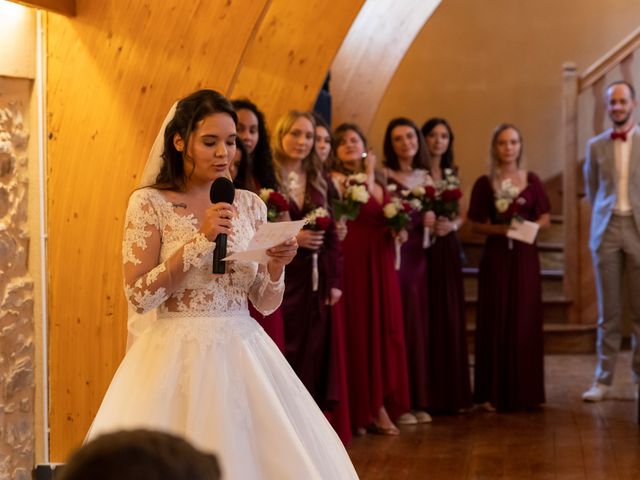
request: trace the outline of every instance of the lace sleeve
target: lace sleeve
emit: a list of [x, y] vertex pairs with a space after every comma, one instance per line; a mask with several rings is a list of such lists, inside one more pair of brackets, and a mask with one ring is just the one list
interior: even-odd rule
[[162, 242], [162, 231], [158, 212], [149, 198], [148, 192], [140, 189], [131, 196], [126, 217], [122, 250], [126, 298], [137, 313], [143, 313], [159, 306], [177, 289], [185, 275], [192, 267], [201, 267], [204, 255], [213, 249], [215, 244], [207, 239], [202, 233], [197, 233], [166, 260], [160, 263], [160, 250]]
[[[271, 281], [269, 273], [264, 265], [259, 265], [256, 276], [249, 290], [248, 295], [251, 302], [258, 311], [264, 315], [269, 315], [278, 308], [282, 301], [285, 287], [284, 282], [284, 271], [277, 281]], [[257, 230], [260, 225], [266, 221], [266, 205], [255, 195], [253, 195], [251, 209], [255, 216], [254, 221], [254, 229]]]

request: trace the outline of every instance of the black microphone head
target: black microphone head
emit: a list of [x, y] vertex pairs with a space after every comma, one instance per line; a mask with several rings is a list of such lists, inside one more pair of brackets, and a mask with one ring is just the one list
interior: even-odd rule
[[235, 193], [235, 188], [231, 180], [225, 177], [218, 177], [213, 183], [210, 190], [210, 199], [212, 203], [224, 202], [232, 204], [234, 199]]

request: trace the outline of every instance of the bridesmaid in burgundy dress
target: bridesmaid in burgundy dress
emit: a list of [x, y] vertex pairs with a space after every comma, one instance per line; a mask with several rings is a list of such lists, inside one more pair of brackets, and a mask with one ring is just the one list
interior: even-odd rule
[[[548, 227], [550, 222], [550, 205], [542, 183], [536, 175], [521, 168], [522, 136], [514, 125], [502, 124], [494, 132], [491, 144], [492, 167], [490, 174], [480, 177], [474, 184], [468, 216], [475, 232], [488, 235], [480, 265], [476, 329], [476, 348], [474, 400], [488, 410], [513, 410], [537, 406], [544, 403], [543, 338], [540, 267], [537, 246], [507, 238], [510, 217], [516, 214], [543, 227]], [[510, 197], [514, 200], [508, 205], [504, 197]]]
[[[333, 221], [326, 230], [303, 229], [298, 235], [299, 249], [293, 260], [287, 267], [285, 279], [285, 292], [282, 304], [285, 336], [285, 355], [294, 370], [324, 412], [333, 412], [343, 397], [340, 380], [345, 366], [340, 365], [333, 339], [332, 324], [332, 308], [342, 295], [341, 285], [342, 275], [342, 252], [336, 234]], [[290, 203], [290, 216], [292, 220], [300, 220], [318, 208], [324, 208], [330, 215], [331, 183], [323, 172], [322, 165], [314, 149], [315, 121], [312, 115], [305, 112], [291, 111], [280, 119], [275, 130], [272, 143], [276, 176], [279, 184], [279, 190], [287, 195]], [[314, 272], [314, 261], [317, 266], [317, 283], [312, 280]]]
[[[275, 176], [268, 134], [264, 117], [261, 111], [250, 101], [246, 99], [239, 99], [231, 101], [238, 116], [237, 133], [249, 155], [243, 157], [237, 167], [237, 172], [234, 181], [235, 187], [248, 190], [258, 193], [261, 188], [277, 189], [277, 184]], [[256, 319], [284, 354], [284, 329], [281, 306], [272, 313], [266, 317], [256, 310], [249, 301], [249, 308], [251, 316]]]
[[367, 426], [372, 432], [395, 436], [400, 432], [391, 419], [396, 418], [409, 410], [409, 396], [402, 312], [402, 303], [398, 278], [394, 269], [394, 239], [388, 228], [383, 212], [383, 205], [390, 201], [390, 195], [375, 178], [375, 158], [372, 153], [366, 154], [366, 139], [357, 126], [344, 123], [335, 130], [335, 149], [339, 172], [334, 172], [337, 185], [343, 185], [348, 174], [365, 172], [370, 197], [367, 203], [362, 205], [358, 217], [347, 224], [348, 232], [342, 244], [344, 255], [343, 305], [346, 322], [347, 372], [349, 388], [350, 414], [353, 428], [360, 433]]
[[[428, 346], [429, 300], [427, 258], [423, 243], [424, 227], [433, 227], [435, 217], [432, 211], [424, 214], [415, 209], [411, 214], [411, 224], [408, 230], [408, 239], [401, 247], [401, 264], [399, 272], [404, 316], [404, 328], [412, 412], [406, 412], [395, 421], [399, 424], [431, 423], [431, 417], [426, 411], [429, 404], [429, 350]], [[396, 118], [389, 123], [384, 137], [385, 171], [389, 187], [395, 186], [396, 195], [402, 198], [401, 192], [424, 186], [429, 182], [427, 153], [423, 138], [414, 122], [405, 118]], [[438, 367], [442, 369], [441, 362]]]
[[[453, 220], [441, 215], [437, 220], [433, 232], [433, 241], [428, 249], [430, 306], [429, 336], [429, 410], [433, 413], [444, 414], [457, 413], [472, 406], [465, 312], [464, 295], [460, 242], [456, 234], [464, 222], [464, 211]], [[458, 174], [453, 159], [453, 133], [446, 120], [438, 118], [429, 119], [423, 126], [422, 130], [431, 162], [431, 176], [435, 183], [442, 181], [444, 169], [449, 169]]]
[[[331, 325], [332, 337], [332, 351], [331, 355], [332, 364], [331, 371], [336, 373], [335, 384], [337, 389], [338, 404], [330, 411], [326, 411], [325, 414], [336, 431], [346, 445], [351, 439], [352, 435], [349, 412], [348, 393], [346, 370], [345, 333], [345, 326], [344, 311], [340, 302], [331, 307], [332, 321]], [[332, 148], [333, 138], [329, 125], [318, 113], [312, 113], [316, 123], [314, 148], [323, 165], [323, 170], [329, 174], [334, 161], [334, 157]], [[333, 224], [335, 228], [337, 237], [340, 242], [345, 238], [347, 231], [346, 222], [338, 221]], [[334, 182], [330, 181], [328, 186], [329, 206], [339, 196]]]

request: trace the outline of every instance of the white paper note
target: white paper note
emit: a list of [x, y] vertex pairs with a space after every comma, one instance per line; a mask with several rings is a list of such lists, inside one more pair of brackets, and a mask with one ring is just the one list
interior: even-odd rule
[[250, 262], [257, 262], [261, 264], [266, 264], [269, 258], [266, 252], [268, 249], [282, 243], [297, 234], [305, 224], [307, 220], [300, 220], [296, 221], [276, 222], [271, 223], [267, 222], [263, 223], [258, 229], [249, 243], [246, 250], [234, 252], [222, 260], [226, 261], [232, 260]]
[[521, 222], [514, 219], [511, 223], [511, 227], [507, 233], [507, 237], [516, 240], [529, 244], [534, 244], [540, 226], [537, 222], [525, 221]]

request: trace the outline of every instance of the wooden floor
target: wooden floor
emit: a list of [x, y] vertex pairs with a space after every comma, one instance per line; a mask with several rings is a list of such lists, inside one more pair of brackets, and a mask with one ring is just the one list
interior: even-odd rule
[[612, 398], [597, 404], [582, 403], [580, 395], [591, 383], [595, 361], [595, 355], [552, 355], [545, 358], [547, 403], [540, 411], [504, 414], [475, 411], [464, 415], [435, 417], [432, 424], [414, 427], [403, 427], [400, 437], [387, 437], [369, 434], [354, 438], [348, 451], [362, 480], [445, 479], [486, 479], [623, 480], [640, 479], [640, 427], [637, 423], [637, 411], [630, 371], [630, 352], [624, 352], [619, 358]]

